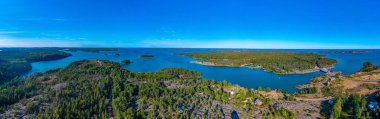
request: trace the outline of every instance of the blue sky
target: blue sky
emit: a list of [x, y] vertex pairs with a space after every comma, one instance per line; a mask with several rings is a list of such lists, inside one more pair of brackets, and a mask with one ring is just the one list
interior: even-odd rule
[[317, 48], [380, 48], [380, 1], [376, 0], [292, 0], [286, 1], [280, 0], [163, 0], [0, 0], [0, 47], [68, 47], [161, 47], [220, 48], [289, 48], [293, 49], [300, 48], [312, 49]]

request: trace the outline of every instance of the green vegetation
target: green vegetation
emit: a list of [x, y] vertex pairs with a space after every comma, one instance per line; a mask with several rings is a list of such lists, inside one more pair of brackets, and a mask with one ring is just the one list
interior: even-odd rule
[[19, 78], [15, 78], [0, 86], [0, 113], [2, 113], [11, 105], [23, 99], [32, 97], [33, 96], [37, 94], [38, 86], [41, 85], [40, 83], [34, 80], [32, 80], [26, 79], [26, 80]]
[[0, 52], [0, 83], [2, 83], [15, 77], [28, 72], [32, 68], [30, 64], [31, 62], [46, 61], [59, 59], [71, 56], [71, 54], [66, 53], [62, 52], [57, 49], [53, 48], [7, 48]]
[[379, 81], [378, 77], [379, 73], [373, 64], [369, 62], [365, 62], [360, 72], [351, 75], [345, 76], [338, 76], [332, 77], [326, 76], [320, 76], [313, 79], [311, 83], [306, 85], [300, 86], [302, 88], [306, 88], [306, 90], [301, 91], [296, 95], [298, 99], [322, 99], [327, 103], [322, 103], [322, 114], [329, 118], [340, 119], [345, 119], [349, 118], [358, 119], [376, 119], [380, 118], [380, 110], [377, 104], [380, 102]]
[[374, 65], [370, 62], [366, 62], [363, 64], [363, 68], [359, 71], [364, 72], [370, 72], [375, 70], [379, 70], [380, 68], [380, 66], [376, 66]]
[[121, 63], [125, 65], [130, 64], [132, 62], [129, 60], [122, 60]]
[[333, 67], [337, 62], [336, 60], [325, 58], [324, 56], [316, 54], [308, 53], [281, 52], [258, 51], [242, 50], [227, 50], [223, 51], [216, 51], [209, 53], [198, 53], [180, 54], [182, 55], [200, 59], [195, 63], [207, 65], [222, 66], [238, 66], [236, 67], [244, 66], [254, 68], [262, 68], [267, 71], [275, 73], [283, 74], [294, 73], [308, 73], [317, 71], [316, 66], [323, 68]]
[[[226, 114], [236, 110], [241, 118], [251, 118], [255, 117], [272, 118], [284, 118], [289, 119], [303, 117], [297, 111], [304, 107], [294, 106], [299, 104], [308, 106], [307, 110], [311, 108], [308, 102], [300, 101], [302, 94], [309, 95], [318, 95], [318, 88], [314, 87], [310, 87], [295, 94], [281, 93], [281, 91], [274, 91], [269, 88], [254, 90], [245, 89], [237, 85], [233, 85], [225, 81], [219, 82], [212, 80], [203, 80], [201, 75], [197, 72], [179, 68], [167, 68], [151, 73], [133, 73], [122, 68], [120, 64], [102, 60], [89, 61], [85, 60], [72, 63], [66, 68], [49, 71], [43, 74], [37, 73], [25, 79], [19, 78], [15, 78], [0, 86], [0, 118], [15, 118], [23, 116], [31, 118], [108, 118], [111, 116], [115, 118], [221, 118]], [[330, 94], [336, 98], [334, 103], [323, 106], [322, 112], [326, 117], [335, 118], [379, 118], [379, 108], [371, 109], [366, 106], [371, 101], [380, 101], [380, 93], [377, 92], [370, 97], [355, 94], [347, 96]], [[330, 89], [339, 92], [335, 87]], [[318, 106], [311, 109], [320, 109]], [[295, 112], [289, 111], [295, 108]], [[257, 100], [262, 103], [256, 103]]]
[[331, 110], [329, 113], [331, 118], [338, 119], [354, 118], [357, 119], [376, 119], [380, 118], [380, 110], [377, 106], [375, 109], [371, 109], [367, 107], [368, 102], [366, 101], [366, 97], [362, 95], [354, 94], [355, 95], [351, 95], [343, 97], [337, 99], [333, 105], [332, 104]]
[[273, 90], [269, 87], [266, 87], [264, 90], [260, 85], [257, 90], [260, 91], [262, 91], [269, 92]]
[[268, 118], [279, 118], [290, 119], [294, 119], [294, 113], [284, 108], [276, 108], [270, 107], [269, 112], [264, 115]]
[[[262, 106], [268, 106], [273, 100], [264, 97], [254, 90], [249, 90], [229, 83], [225, 81], [221, 82], [216, 82], [212, 80], [201, 80], [201, 75], [196, 72], [178, 68], [168, 68], [152, 73], [135, 73], [122, 69], [118, 63], [100, 60], [93, 61], [80, 61], [70, 64], [67, 68], [49, 71], [44, 74], [36, 74], [24, 80], [15, 79], [3, 85], [0, 89], [0, 105], [0, 117], [7, 118], [25, 116], [33, 118], [107, 118], [112, 114], [114, 118], [209, 118], [216, 117], [220, 118], [232, 108], [240, 110], [239, 116], [248, 118], [253, 116], [253, 111], [261, 107], [256, 107], [253, 100], [258, 99], [263, 101]], [[287, 109], [283, 109], [279, 112], [273, 111], [273, 114], [278, 115], [278, 113], [291, 116]], [[234, 90], [236, 93], [232, 94], [227, 91]], [[8, 111], [8, 113], [3, 112]]]
[[144, 54], [139, 56], [142, 58], [153, 58], [155, 56], [147, 54]]
[[369, 50], [324, 50], [323, 52], [329, 53], [344, 54], [349, 53], [353, 54], [360, 53], [369, 53], [373, 51]]
[[316, 87], [311, 87], [313, 88], [307, 88], [302, 90], [297, 93], [299, 94], [316, 94], [318, 92]]
[[[354, 74], [346, 76], [336, 76], [332, 78], [325, 76], [318, 77], [313, 80], [311, 84], [319, 84], [318, 88], [321, 92], [323, 96], [342, 97], [346, 96], [348, 94], [356, 94], [354, 93], [362, 94], [366, 94], [370, 92], [376, 91], [380, 89], [379, 84], [379, 80], [378, 76], [380, 68], [379, 66], [375, 66], [371, 63], [369, 62], [365, 62], [362, 69], [358, 72]], [[369, 78], [366, 77], [371, 77]]]

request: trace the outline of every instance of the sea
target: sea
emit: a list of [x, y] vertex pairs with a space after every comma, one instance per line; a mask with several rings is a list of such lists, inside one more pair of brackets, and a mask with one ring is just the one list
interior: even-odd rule
[[[70, 63], [81, 60], [95, 60], [93, 59], [109, 60], [120, 63], [121, 61], [126, 59], [132, 61], [132, 63], [128, 65], [122, 65], [122, 67], [135, 73], [144, 72], [154, 72], [164, 68], [170, 68], [174, 67], [179, 68], [183, 68], [201, 73], [204, 80], [212, 80], [221, 81], [225, 80], [232, 83], [246, 88], [253, 89], [270, 87], [272, 89], [277, 89], [289, 92], [293, 92], [298, 91], [297, 85], [307, 84], [316, 76], [325, 75], [321, 72], [317, 72], [305, 74], [276, 74], [264, 71], [260, 69], [256, 69], [240, 67], [207, 66], [192, 63], [190, 62], [197, 59], [189, 57], [177, 55], [182, 53], [209, 52], [220, 50], [242, 50], [240, 49], [208, 49], [186, 48], [120, 48], [114, 51], [86, 52], [81, 51], [73, 52], [67, 52], [73, 55], [72, 56], [62, 59], [57, 60], [36, 62], [32, 63], [32, 70], [27, 74], [32, 74], [38, 72], [45, 72], [52, 69], [63, 68], [69, 65]], [[365, 50], [368, 52], [352, 53], [328, 52], [332, 50], [325, 50], [313, 49], [307, 50], [303, 49], [301, 50], [293, 49], [289, 50], [283, 49], [280, 50], [276, 49], [243, 49], [246, 50], [277, 51], [290, 52], [317, 53], [330, 58], [335, 59], [339, 62], [331, 71], [340, 71], [345, 75], [353, 74], [361, 69], [364, 62], [369, 61], [376, 65], [380, 65], [380, 50]], [[139, 58], [143, 54], [155, 55], [153, 58]]]

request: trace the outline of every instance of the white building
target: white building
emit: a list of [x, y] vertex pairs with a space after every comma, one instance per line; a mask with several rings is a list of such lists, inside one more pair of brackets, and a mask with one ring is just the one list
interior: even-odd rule
[[255, 105], [257, 106], [261, 106], [263, 103], [261, 100], [257, 99], [255, 101]]

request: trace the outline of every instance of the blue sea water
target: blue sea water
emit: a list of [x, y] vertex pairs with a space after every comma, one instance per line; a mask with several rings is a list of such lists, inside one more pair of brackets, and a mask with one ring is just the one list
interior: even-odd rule
[[[205, 66], [191, 63], [189, 62], [195, 59], [188, 57], [175, 55], [179, 53], [204, 52], [208, 52], [221, 49], [169, 49], [160, 48], [162, 49], [146, 48], [130, 48], [128, 49], [118, 49], [118, 51], [103, 51], [98, 53], [86, 52], [68, 52], [74, 55], [73, 56], [58, 60], [38, 62], [32, 63], [32, 69], [29, 73], [44, 72], [48, 70], [59, 68], [64, 68], [72, 62], [80, 60], [85, 60], [101, 59], [119, 62], [124, 59], [128, 59], [132, 61], [132, 63], [128, 65], [121, 65], [126, 69], [135, 72], [154, 72], [163, 68], [174, 67], [183, 68], [200, 72], [204, 79], [208, 79], [212, 80], [221, 81], [225, 80], [232, 83], [248, 88], [269, 87], [273, 89], [279, 89], [290, 92], [293, 92], [298, 90], [295, 86], [308, 83], [312, 78], [323, 74], [320, 72], [305, 74], [298, 74], [280, 75], [267, 72], [259, 69], [255, 69], [236, 67], [225, 67]], [[355, 54], [351, 53], [328, 53], [321, 50], [281, 50], [281, 51], [304, 52], [317, 53], [325, 55], [327, 57], [335, 59], [339, 62], [333, 70], [336, 71], [341, 71], [345, 74], [350, 74], [354, 73], [360, 69], [364, 61], [370, 61], [377, 65], [380, 65], [380, 50], [372, 50], [372, 52]], [[150, 54], [155, 56], [152, 58], [139, 58], [140, 54]], [[118, 56], [114, 55], [117, 53], [121, 55]]]

